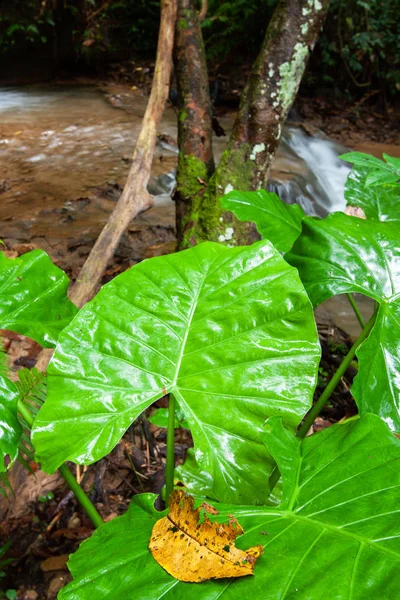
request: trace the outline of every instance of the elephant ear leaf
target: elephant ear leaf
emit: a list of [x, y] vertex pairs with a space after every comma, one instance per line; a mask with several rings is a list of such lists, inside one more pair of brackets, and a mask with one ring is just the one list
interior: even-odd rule
[[22, 433], [22, 427], [18, 419], [17, 413], [18, 391], [16, 384], [8, 378], [7, 354], [3, 350], [0, 337], [0, 473], [5, 473], [18, 456], [18, 446]]
[[35, 250], [17, 258], [11, 259], [5, 256], [4, 252], [0, 252], [0, 329], [9, 329], [29, 337], [46, 347], [55, 347], [59, 333], [71, 320], [77, 311], [76, 307], [70, 302], [67, 296], [69, 281], [65, 273], [53, 264], [47, 254], [39, 250]]
[[[348, 177], [345, 187], [345, 197], [348, 206], [358, 207], [362, 209], [367, 219], [372, 219], [382, 221], [400, 222], [400, 186], [398, 182], [400, 178], [400, 168], [398, 168], [399, 173], [397, 178], [393, 181], [387, 182], [378, 181], [379, 185], [373, 185], [370, 180], [371, 174], [375, 170], [386, 175], [388, 172], [383, 168], [384, 162], [378, 160], [378, 168], [375, 162], [371, 163], [366, 159], [359, 158], [359, 153], [349, 153], [341, 156], [343, 159], [354, 163], [353, 167]], [[400, 159], [394, 159], [384, 155], [390, 168], [390, 161], [397, 160], [400, 164]], [[389, 171], [389, 174], [392, 178], [393, 172]]]
[[223, 208], [234, 213], [239, 220], [244, 221], [251, 221], [255, 223], [258, 231], [262, 237], [272, 242], [275, 247], [281, 252], [285, 252], [289, 250], [301, 232], [301, 223], [305, 215], [300, 206], [296, 204], [292, 205], [284, 204], [275, 193], [259, 190], [261, 191], [247, 192], [232, 191], [222, 198], [221, 203]]
[[366, 169], [368, 173], [366, 180], [366, 186], [379, 186], [387, 184], [394, 184], [400, 180], [400, 158], [391, 157], [383, 153], [384, 160], [379, 159], [370, 155], [358, 152], [350, 152], [340, 156], [340, 158], [349, 162], [360, 168]]
[[[374, 414], [336, 425], [301, 441], [285, 429], [279, 416], [267, 421], [264, 441], [276, 458], [283, 477], [283, 500], [280, 507], [216, 505], [219, 514], [211, 516], [215, 526], [229, 522], [233, 513], [244, 532], [236, 541], [236, 546], [245, 551], [248, 547], [263, 546], [263, 553], [258, 559], [253, 576], [209, 581], [202, 583], [183, 583], [170, 575], [155, 561], [148, 548], [154, 524], [166, 517], [154, 509], [155, 495], [135, 496], [126, 514], [103, 525], [80, 548], [67, 563], [75, 579], [60, 592], [59, 600], [91, 600], [95, 598], [188, 598], [195, 597], [199, 600], [258, 598], [269, 600], [298, 597], [313, 600], [324, 598], [350, 598], [357, 600], [368, 598], [397, 598], [400, 563], [400, 548], [398, 492], [400, 485], [400, 442]], [[182, 570], [185, 566], [185, 555], [180, 555]], [[172, 533], [181, 536], [177, 528]]]
[[178, 401], [194, 440], [196, 462], [200, 472], [207, 472], [211, 498], [226, 499], [236, 495], [239, 501], [265, 503], [268, 497], [268, 478], [274, 463], [258, 437], [268, 416], [281, 414], [289, 428], [294, 429], [311, 404], [320, 352], [311, 304], [296, 272], [267, 241], [248, 247], [228, 248], [220, 244], [206, 243], [180, 253], [144, 261], [105, 285], [96, 298], [82, 309], [74, 320], [62, 333], [53, 359], [48, 367], [48, 397], [35, 422], [33, 437], [38, 459], [46, 470], [53, 471], [66, 459], [86, 464], [97, 460], [111, 451], [135, 418], [160, 397], [172, 392]]
[[337, 213], [319, 221], [305, 218], [302, 233], [285, 259], [297, 269], [314, 306], [334, 295], [351, 292], [361, 293], [375, 300], [380, 305], [372, 331], [357, 351], [359, 370], [353, 385], [352, 392], [361, 414], [372, 412], [381, 416], [392, 430], [400, 432], [400, 389], [398, 382], [400, 367], [400, 229], [398, 224], [364, 220]]

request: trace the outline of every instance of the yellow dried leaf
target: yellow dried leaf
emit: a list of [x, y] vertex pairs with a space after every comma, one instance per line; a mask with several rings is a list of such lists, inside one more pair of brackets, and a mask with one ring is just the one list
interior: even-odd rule
[[149, 545], [150, 551], [157, 562], [170, 574], [180, 581], [189, 582], [198, 582], [211, 579], [252, 575], [256, 559], [263, 553], [263, 546], [255, 546], [246, 551], [241, 550], [235, 547], [235, 538], [243, 533], [243, 529], [232, 515], [229, 522], [222, 524], [211, 522], [206, 514], [201, 522], [201, 510], [210, 514], [219, 514], [216, 509], [205, 503], [198, 508], [194, 510], [194, 499], [183, 491], [174, 490], [170, 498], [168, 516], [161, 519], [154, 525]]

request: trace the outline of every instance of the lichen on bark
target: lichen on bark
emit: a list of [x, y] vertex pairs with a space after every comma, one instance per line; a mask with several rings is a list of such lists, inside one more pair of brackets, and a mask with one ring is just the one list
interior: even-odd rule
[[[225, 194], [234, 189], [246, 191], [252, 167], [249, 157], [252, 148], [244, 143], [241, 148], [233, 151], [227, 149], [221, 158], [219, 167], [208, 181], [207, 185], [199, 184], [199, 179], [204, 182], [205, 171], [200, 162], [191, 157], [189, 161], [185, 160], [180, 163], [180, 167], [186, 170], [185, 176], [182, 177], [182, 181], [187, 181], [185, 187], [177, 186], [177, 192], [180, 196], [184, 195], [191, 200], [187, 205], [188, 209], [182, 222], [184, 233], [181, 238], [181, 247], [187, 247], [206, 240], [225, 242], [229, 245], [245, 244], [249, 242], [249, 226], [237, 220], [233, 214], [223, 210], [220, 201]], [[234, 229], [234, 234], [226, 236], [226, 229]]]
[[298, 42], [294, 47], [293, 55], [290, 61], [282, 63], [279, 67], [279, 73], [281, 78], [277, 83], [279, 88], [278, 97], [283, 111], [288, 111], [292, 104], [302, 77], [307, 59], [309, 55], [309, 51], [308, 46], [304, 43]]
[[[210, 106], [206, 66], [203, 60], [203, 45], [200, 54], [192, 55], [183, 49], [184, 35], [187, 43], [202, 39], [197, 17], [195, 0], [179, 0], [177, 9], [183, 11], [188, 24], [188, 30], [184, 32], [178, 28], [177, 38], [180, 42], [180, 51], [176, 53], [176, 63], [179, 68], [182, 106], [187, 112], [187, 117], [179, 120], [179, 146], [181, 154], [196, 156], [209, 166], [204, 172], [208, 177], [199, 176], [205, 184], [202, 190], [190, 177], [198, 177], [199, 165], [194, 170], [189, 164], [187, 175], [183, 171], [183, 162], [178, 170], [178, 202], [186, 203], [184, 207], [177, 208], [177, 225], [180, 248], [209, 239], [231, 244], [250, 243], [254, 237], [251, 226], [237, 222], [233, 215], [222, 211], [220, 200], [224, 194], [233, 189], [245, 191], [262, 189], [266, 185], [285, 121], [298, 89], [309, 55], [318, 37], [328, 10], [329, 0], [280, 0], [268, 27], [262, 47], [251, 71], [248, 83], [242, 95], [239, 111], [226, 149], [215, 171], [210, 156], [212, 152], [209, 124]], [[195, 82], [189, 78], [196, 71]]]

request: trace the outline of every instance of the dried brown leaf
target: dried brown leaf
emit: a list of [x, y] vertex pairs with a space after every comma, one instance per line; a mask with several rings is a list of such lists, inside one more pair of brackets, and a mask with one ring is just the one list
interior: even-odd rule
[[262, 546], [256, 546], [244, 551], [235, 547], [235, 541], [238, 536], [243, 534], [243, 529], [233, 515], [227, 523], [211, 522], [206, 514], [202, 517], [202, 512], [212, 514], [219, 514], [215, 508], [205, 503], [194, 510], [194, 499], [181, 490], [175, 490], [171, 495], [170, 499], [168, 516], [161, 519], [154, 525], [149, 545], [150, 551], [157, 562], [170, 574], [180, 581], [191, 582], [200, 582], [205, 580], [229, 577], [239, 577], [253, 574], [255, 561], [263, 552]]

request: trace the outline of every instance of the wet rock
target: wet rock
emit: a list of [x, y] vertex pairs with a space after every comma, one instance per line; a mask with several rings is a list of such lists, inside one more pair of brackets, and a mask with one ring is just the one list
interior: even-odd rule
[[68, 521], [68, 527], [69, 529], [73, 529], [81, 527], [81, 520], [77, 514], [78, 513], [74, 513], [70, 519]]
[[351, 206], [347, 206], [345, 213], [348, 215], [364, 219], [366, 219], [366, 215], [361, 207]]
[[10, 188], [11, 187], [7, 181], [5, 180], [0, 180], [0, 194], [7, 192]]
[[175, 184], [175, 171], [167, 174], [163, 174], [157, 177], [151, 177], [147, 186], [148, 192], [154, 196], [157, 196], [163, 194], [169, 194], [172, 190]]
[[34, 590], [33, 589], [25, 591], [22, 597], [22, 600], [37, 600], [39, 596], [39, 594]]
[[159, 244], [152, 245], [148, 247], [145, 254], [145, 258], [151, 258], [157, 256], [161, 256], [169, 254], [175, 252], [176, 248], [176, 241], [173, 240]]
[[59, 591], [66, 585], [70, 578], [66, 576], [62, 575], [58, 575], [51, 580], [47, 590], [47, 600], [55, 600], [57, 596]]

